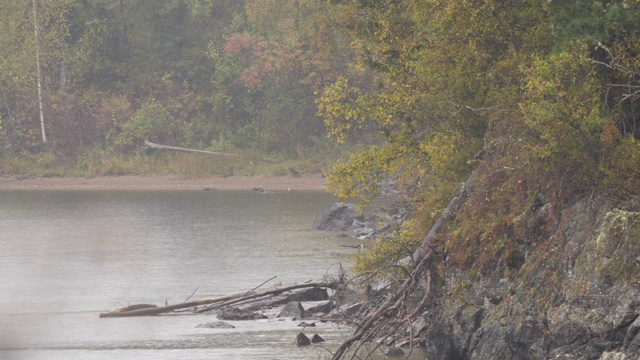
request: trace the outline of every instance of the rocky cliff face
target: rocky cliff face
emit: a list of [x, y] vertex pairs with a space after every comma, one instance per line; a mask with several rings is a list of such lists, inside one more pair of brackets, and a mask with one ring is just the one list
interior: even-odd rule
[[540, 195], [538, 204], [518, 221], [523, 222], [525, 231], [518, 252], [517, 263], [510, 272], [496, 271], [492, 276], [481, 275], [460, 266], [441, 265], [441, 287], [424, 318], [421, 336], [425, 338], [430, 359], [471, 359], [475, 360], [508, 359], [640, 359], [640, 213], [616, 209], [590, 196], [568, 202], [556, 209]]

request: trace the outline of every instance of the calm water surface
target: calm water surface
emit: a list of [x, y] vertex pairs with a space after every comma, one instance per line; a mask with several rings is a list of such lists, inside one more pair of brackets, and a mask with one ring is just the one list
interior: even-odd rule
[[[0, 359], [322, 359], [328, 356], [326, 350], [316, 347], [300, 349], [290, 346], [299, 329], [294, 322], [272, 320], [241, 322], [230, 322], [237, 327], [231, 330], [196, 329], [195, 325], [214, 320], [211, 315], [168, 316], [112, 319], [99, 319], [97, 314], [131, 303], [180, 303], [199, 287], [193, 299], [211, 297], [247, 290], [274, 276], [274, 282], [288, 283], [322, 279], [325, 274], [336, 274], [339, 262], [345, 262], [346, 248], [340, 245], [352, 244], [353, 240], [329, 233], [312, 230], [313, 221], [335, 198], [320, 192], [277, 192], [272, 194], [226, 191], [0, 191]], [[340, 330], [324, 323], [309, 334], [320, 333], [328, 340], [328, 346], [337, 344], [341, 337]]]

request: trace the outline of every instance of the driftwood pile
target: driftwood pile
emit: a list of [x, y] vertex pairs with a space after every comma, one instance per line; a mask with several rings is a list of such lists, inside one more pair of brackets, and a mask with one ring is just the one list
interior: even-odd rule
[[[448, 205], [427, 234], [418, 248], [411, 257], [412, 266], [406, 273], [406, 277], [394, 291], [375, 307], [359, 318], [350, 320], [355, 328], [353, 334], [340, 345], [332, 355], [332, 360], [340, 360], [350, 355], [354, 357], [362, 351], [367, 344], [376, 344], [372, 352], [385, 344], [385, 340], [396, 334], [405, 326], [409, 331], [409, 354], [411, 353], [414, 337], [412, 324], [416, 317], [424, 313], [431, 294], [431, 284], [434, 258], [438, 247], [437, 235], [445, 224], [454, 219], [478, 181], [478, 177], [487, 166], [483, 163], [471, 174], [469, 178], [456, 189]], [[321, 282], [294, 285], [273, 290], [258, 292], [254, 289], [243, 293], [208, 299], [160, 307], [142, 304], [126, 307], [107, 313], [100, 314], [100, 318], [154, 315], [171, 312], [175, 310], [192, 308], [196, 312], [210, 311], [233, 305], [235, 306], [249, 302], [264, 300], [288, 291], [307, 288], [325, 288], [338, 290], [345, 285], [338, 282]], [[195, 309], [204, 306], [202, 309]]]
[[225, 307], [245, 305], [256, 302], [261, 302], [269, 304], [269, 299], [272, 299], [279, 295], [296, 290], [319, 288], [337, 290], [339, 283], [335, 282], [306, 282], [308, 283], [299, 284], [263, 291], [258, 291], [255, 288], [245, 292], [218, 297], [174, 304], [169, 305], [159, 306], [148, 304], [138, 304], [125, 306], [110, 312], [99, 314], [100, 318], [126, 317], [159, 315], [169, 313], [175, 313], [178, 309], [180, 312], [201, 313], [220, 309]]

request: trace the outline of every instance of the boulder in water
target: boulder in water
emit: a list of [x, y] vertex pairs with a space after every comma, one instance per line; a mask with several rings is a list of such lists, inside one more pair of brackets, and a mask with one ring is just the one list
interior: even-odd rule
[[210, 322], [202, 324], [197, 325], [196, 328], [201, 328], [220, 329], [232, 329], [236, 328], [234, 326], [223, 321], [213, 321], [215, 322]]
[[291, 301], [293, 302], [290, 302], [285, 305], [277, 316], [278, 317], [291, 317], [294, 319], [302, 319], [304, 311], [304, 309], [301, 304], [302, 303], [295, 301]]
[[303, 333], [302, 332], [298, 334], [296, 338], [296, 344], [298, 347], [307, 346], [311, 344], [311, 342], [309, 338]]
[[316, 327], [316, 325], [317, 324], [313, 323], [302, 322], [297, 325], [299, 327]]
[[315, 333], [311, 339], [311, 343], [316, 343], [325, 342], [325, 341], [320, 335], [316, 334]]
[[324, 210], [322, 214], [313, 224], [313, 228], [318, 230], [339, 231], [344, 231], [349, 229], [352, 225], [356, 216], [356, 207], [354, 204], [346, 203], [335, 203]]

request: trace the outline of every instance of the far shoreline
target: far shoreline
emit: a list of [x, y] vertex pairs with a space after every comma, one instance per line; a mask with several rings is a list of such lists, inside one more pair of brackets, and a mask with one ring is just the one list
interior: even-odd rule
[[214, 177], [194, 179], [185, 179], [175, 176], [148, 176], [130, 175], [90, 177], [27, 177], [16, 175], [0, 175], [0, 191], [5, 190], [249, 190], [262, 189], [268, 191], [326, 191], [325, 178], [320, 174], [296, 177], [288, 176], [244, 176]]

